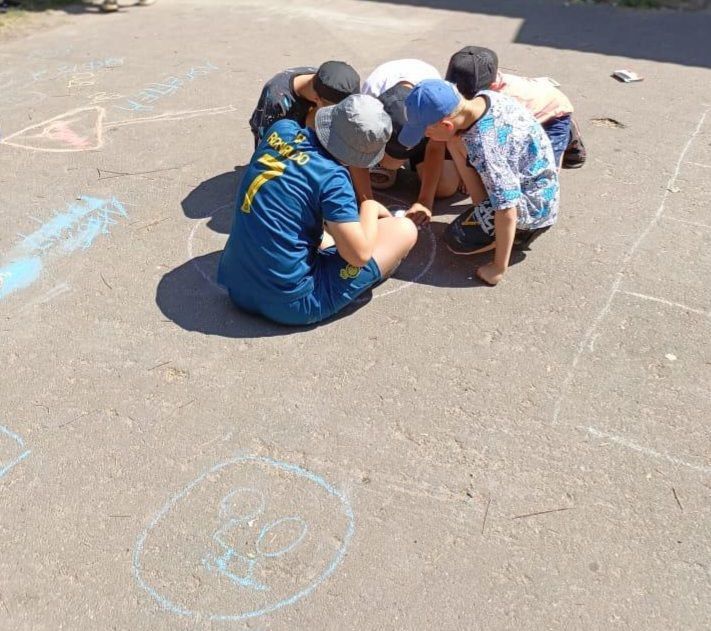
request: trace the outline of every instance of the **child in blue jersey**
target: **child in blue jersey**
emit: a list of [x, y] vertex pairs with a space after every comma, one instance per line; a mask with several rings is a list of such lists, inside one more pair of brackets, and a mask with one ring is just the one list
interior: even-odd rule
[[476, 270], [477, 277], [489, 285], [496, 285], [506, 272], [514, 244], [525, 249], [557, 220], [559, 200], [558, 172], [551, 144], [543, 129], [530, 112], [513, 98], [488, 90], [481, 91], [471, 100], [463, 98], [453, 84], [440, 80], [426, 80], [417, 85], [406, 101], [408, 121], [399, 135], [400, 142], [406, 146], [416, 145], [424, 135], [434, 140], [447, 142], [447, 146], [474, 205], [463, 213], [449, 225], [444, 235], [445, 244], [456, 254], [476, 254], [495, 249], [494, 260]]
[[384, 209], [377, 201], [367, 200], [358, 206], [347, 166], [370, 167], [381, 159], [391, 131], [390, 120], [377, 98], [354, 94], [337, 105], [320, 108], [315, 115], [314, 128], [304, 127], [294, 120], [282, 119], [268, 129], [253, 156], [240, 187], [231, 232], [219, 265], [217, 282], [226, 287], [233, 302], [242, 309], [287, 325], [304, 325], [319, 322], [339, 312], [367, 289], [391, 273], [414, 245], [417, 237], [416, 227], [409, 219], [389, 217], [378, 220]]

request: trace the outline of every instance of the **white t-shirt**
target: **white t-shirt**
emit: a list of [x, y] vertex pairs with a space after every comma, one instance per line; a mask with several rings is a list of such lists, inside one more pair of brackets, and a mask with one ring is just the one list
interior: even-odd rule
[[412, 59], [403, 59], [383, 63], [372, 71], [363, 84], [361, 92], [376, 98], [395, 85], [401, 82], [407, 82], [415, 85], [426, 79], [441, 79], [440, 73], [431, 65], [420, 60]]

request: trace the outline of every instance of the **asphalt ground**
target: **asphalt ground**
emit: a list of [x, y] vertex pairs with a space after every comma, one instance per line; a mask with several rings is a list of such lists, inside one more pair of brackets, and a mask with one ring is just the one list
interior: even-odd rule
[[[0, 384], [0, 629], [708, 629], [711, 618], [711, 482], [710, 399], [711, 149], [709, 13], [638, 12], [547, 2], [437, 2], [161, 0], [152, 7], [128, 7], [112, 16], [79, 9], [44, 17], [42, 27], [0, 44], [0, 356], [6, 372]], [[477, 259], [450, 255], [441, 244], [441, 230], [467, 203], [461, 198], [443, 201], [403, 268], [343, 317], [306, 330], [280, 327], [236, 311], [211, 278], [229, 227], [235, 190], [253, 145], [247, 122], [264, 80], [285, 67], [343, 58], [365, 75], [385, 60], [416, 56], [443, 70], [452, 51], [473, 43], [493, 47], [507, 71], [555, 78], [574, 103], [590, 157], [582, 170], [563, 172], [561, 219], [492, 290], [472, 279]], [[416, 182], [405, 172], [383, 201], [395, 209], [414, 201]], [[645, 81], [622, 85], [609, 76], [620, 67], [639, 71]]]

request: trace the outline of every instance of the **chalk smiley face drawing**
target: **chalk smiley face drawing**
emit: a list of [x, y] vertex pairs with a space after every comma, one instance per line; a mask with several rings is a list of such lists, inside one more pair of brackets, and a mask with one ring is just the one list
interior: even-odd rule
[[255, 580], [254, 575], [258, 565], [286, 554], [299, 545], [308, 532], [308, 524], [300, 516], [285, 516], [263, 525], [255, 536], [254, 530], [256, 521], [261, 517], [267, 507], [267, 499], [261, 491], [251, 488], [238, 488], [227, 494], [220, 503], [220, 517], [225, 520], [222, 526], [213, 536], [213, 540], [220, 549], [220, 556], [207, 557], [203, 560], [205, 567], [220, 574], [240, 587], [250, 588], [259, 591], [267, 591], [271, 589], [269, 585]]
[[346, 497], [318, 475], [295, 465], [260, 457], [242, 456], [217, 465], [204, 473], [167, 502], [139, 537], [134, 552], [134, 575], [139, 585], [166, 610], [176, 615], [213, 620], [245, 620], [274, 612], [309, 595], [331, 575], [342, 562], [355, 530], [353, 511]]

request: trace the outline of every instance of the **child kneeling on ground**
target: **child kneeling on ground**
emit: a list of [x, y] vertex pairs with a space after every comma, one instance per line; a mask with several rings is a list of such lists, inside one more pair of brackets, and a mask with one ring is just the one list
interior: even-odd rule
[[478, 254], [495, 248], [494, 261], [476, 269], [477, 278], [490, 285], [496, 285], [507, 270], [513, 246], [525, 249], [557, 220], [559, 201], [558, 173], [550, 141], [541, 126], [525, 108], [512, 98], [492, 91], [481, 91], [471, 100], [463, 98], [453, 84], [440, 80], [426, 80], [417, 85], [406, 99], [407, 121], [398, 137], [404, 146], [415, 146], [423, 136], [446, 143], [474, 205], [452, 222], [445, 231], [444, 240], [451, 251], [458, 254]]
[[[322, 107], [316, 112], [313, 129], [283, 118], [268, 129], [253, 155], [239, 190], [231, 232], [219, 265], [217, 282], [226, 287], [233, 302], [242, 309], [286, 325], [307, 325], [329, 318], [351, 303], [362, 293], [392, 273], [416, 242], [418, 230], [410, 219], [391, 217], [380, 203], [368, 199], [358, 206], [347, 166], [367, 168], [381, 161], [391, 130], [390, 120], [378, 99], [364, 95], [353, 95], [333, 106]], [[379, 214], [389, 215], [378, 221]]]
[[567, 96], [553, 85], [548, 78], [537, 78], [533, 79], [499, 72], [498, 65], [498, 57], [492, 49], [474, 46], [468, 46], [455, 53], [450, 59], [445, 79], [454, 84], [462, 95], [468, 99], [473, 99], [480, 90], [490, 90], [505, 94], [515, 99], [530, 111], [543, 128], [551, 142], [557, 166], [570, 169], [580, 168], [586, 160], [587, 154], [577, 125], [572, 117], [573, 107]]

